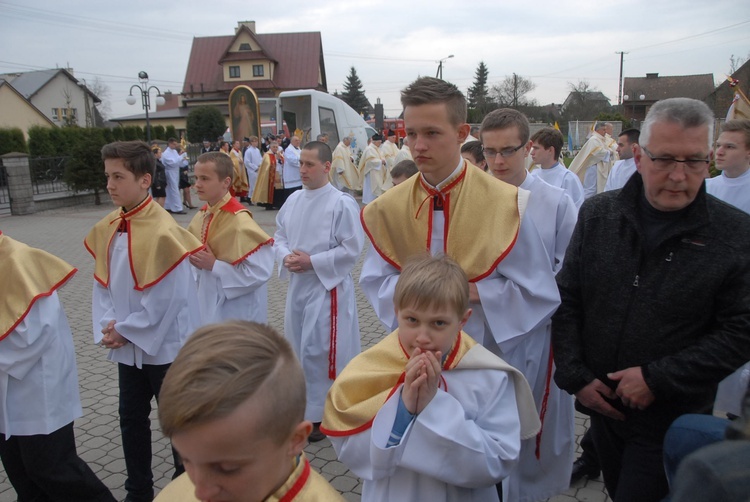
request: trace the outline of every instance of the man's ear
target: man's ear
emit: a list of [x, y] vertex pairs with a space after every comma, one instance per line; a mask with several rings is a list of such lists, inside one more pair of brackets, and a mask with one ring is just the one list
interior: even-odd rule
[[643, 153], [642, 149], [639, 144], [633, 144], [633, 149], [634, 159], [638, 173], [639, 172], [640, 174], [641, 170], [641, 161]]
[[463, 143], [469, 135], [471, 127], [468, 123], [464, 123], [459, 126], [458, 131], [458, 136], [461, 143]]

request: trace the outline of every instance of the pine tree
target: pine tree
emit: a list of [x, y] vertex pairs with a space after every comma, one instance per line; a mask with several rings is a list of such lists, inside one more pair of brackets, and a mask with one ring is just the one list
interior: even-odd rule
[[468, 121], [474, 123], [479, 123], [486, 113], [487, 113], [496, 107], [489, 94], [487, 83], [489, 71], [484, 62], [480, 61], [476, 71], [473, 85], [468, 90], [467, 95], [469, 112], [468, 113]]
[[344, 85], [344, 91], [340, 97], [344, 101], [352, 108], [359, 113], [367, 113], [369, 107], [369, 103], [362, 88], [362, 83], [358, 76], [355, 68], [351, 67], [349, 74]]

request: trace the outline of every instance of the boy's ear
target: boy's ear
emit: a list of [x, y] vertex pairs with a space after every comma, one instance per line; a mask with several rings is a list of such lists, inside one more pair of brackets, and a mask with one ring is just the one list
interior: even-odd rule
[[303, 449], [307, 444], [308, 438], [313, 428], [311, 421], [302, 421], [296, 425], [291, 434], [287, 443], [288, 447], [288, 454], [290, 457], [294, 457], [302, 453]]
[[329, 172], [331, 167], [331, 162], [325, 162], [324, 167], [325, 165], [325, 172]]
[[151, 174], [147, 173], [141, 177], [139, 181], [142, 188], [147, 188], [151, 187], [152, 183], [152, 178]]
[[468, 308], [462, 319], [460, 323], [460, 329], [464, 329], [463, 328], [468, 321], [472, 313], [473, 312], [471, 308]]
[[469, 135], [471, 127], [468, 123], [464, 123], [459, 126], [458, 130], [458, 134], [459, 140], [463, 143]]

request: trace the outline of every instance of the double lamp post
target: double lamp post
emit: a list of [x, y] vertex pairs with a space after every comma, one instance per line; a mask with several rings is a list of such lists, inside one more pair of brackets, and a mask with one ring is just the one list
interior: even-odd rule
[[147, 138], [147, 142], [150, 143], [151, 139], [151, 131], [149, 114], [150, 104], [150, 93], [153, 89], [157, 92], [155, 101], [157, 106], [161, 106], [166, 102], [158, 87], [154, 86], [148, 86], [149, 77], [146, 71], [140, 71], [138, 75], [140, 83], [131, 86], [129, 95], [126, 99], [126, 102], [130, 105], [134, 105], [137, 101], [135, 96], [133, 94], [133, 90], [136, 89], [141, 95], [142, 101], [142, 105], [145, 111]]

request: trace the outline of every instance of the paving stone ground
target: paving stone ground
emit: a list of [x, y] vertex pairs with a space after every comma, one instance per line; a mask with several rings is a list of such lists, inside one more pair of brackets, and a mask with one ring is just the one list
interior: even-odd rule
[[[113, 208], [109, 205], [68, 208], [25, 216], [0, 216], [0, 230], [12, 238], [51, 252], [77, 267], [79, 271], [60, 293], [74, 336], [78, 364], [79, 382], [84, 415], [75, 422], [78, 453], [111, 490], [118, 500], [124, 499], [125, 467], [122, 452], [118, 421], [118, 393], [116, 365], [106, 360], [107, 351], [92, 343], [91, 296], [93, 269], [93, 260], [83, 247], [83, 239], [91, 227]], [[359, 501], [362, 487], [360, 480], [338, 461], [328, 439], [310, 445], [305, 449], [313, 466], [349, 501]], [[157, 489], [163, 488], [171, 478], [171, 450], [168, 442], [160, 433], [155, 410], [151, 415], [153, 435], [153, 467]], [[387, 333], [357, 285], [357, 300], [363, 349], [372, 346]], [[562, 494], [552, 498], [549, 502], [609, 502], [602, 479], [580, 481]], [[275, 273], [268, 286], [268, 320], [271, 325], [283, 332], [286, 282], [277, 280]], [[274, 232], [276, 212], [252, 207], [256, 220], [271, 236]], [[0, 502], [16, 501], [16, 495], [0, 466]], [[576, 434], [578, 442], [588, 426], [588, 418], [579, 414], [576, 418]], [[187, 215], [175, 215], [178, 222], [186, 227], [194, 211]], [[358, 282], [362, 261], [361, 257], [354, 273], [355, 283]]]

